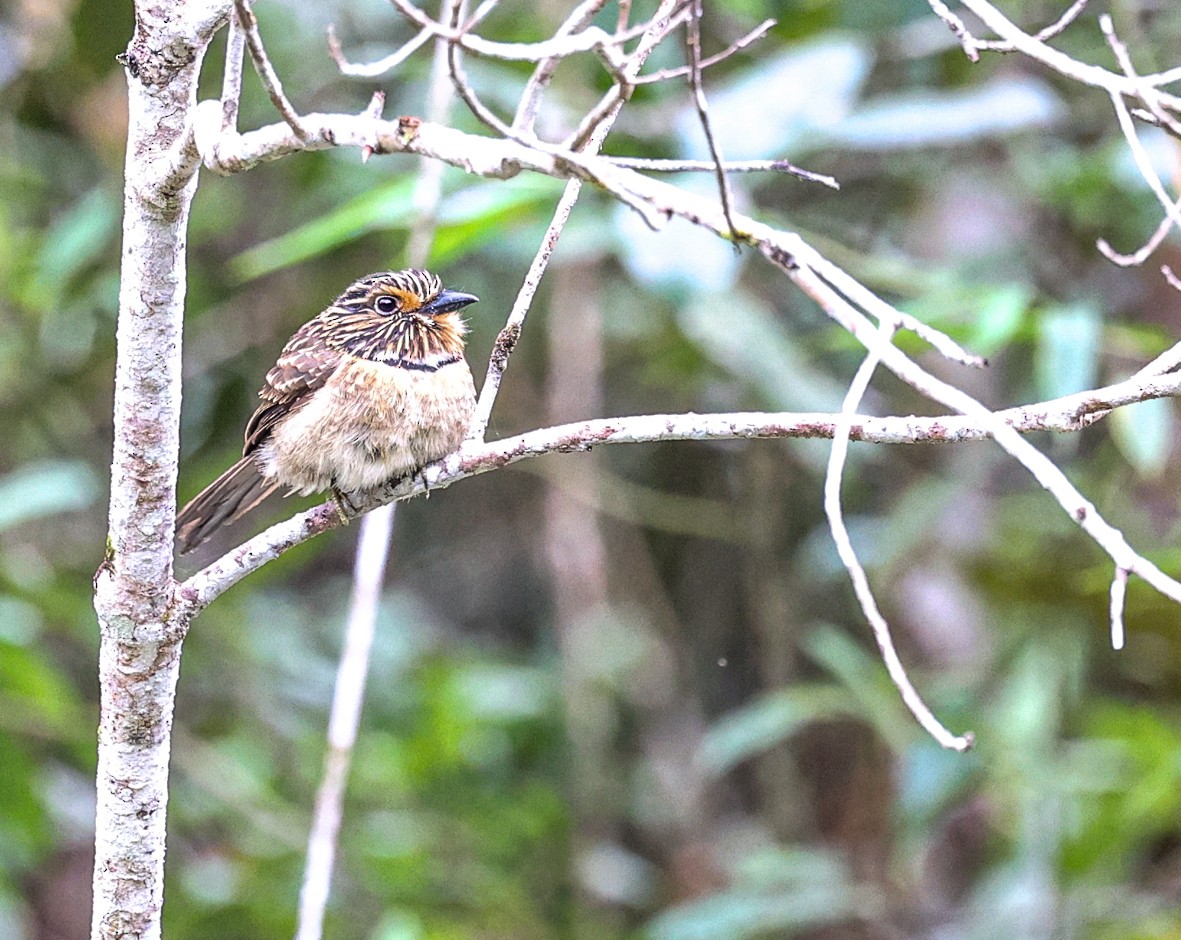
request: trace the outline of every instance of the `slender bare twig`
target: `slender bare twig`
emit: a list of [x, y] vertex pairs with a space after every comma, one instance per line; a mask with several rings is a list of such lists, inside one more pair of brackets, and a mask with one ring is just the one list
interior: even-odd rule
[[[1153, 233], [1140, 248], [1129, 254], [1121, 253], [1115, 250], [1105, 238], [1096, 239], [1096, 247], [1107, 259], [1118, 265], [1126, 267], [1142, 265], [1160, 246], [1174, 226], [1173, 216], [1167, 214], [1158, 225], [1157, 229]], [[1178, 203], [1178, 209], [1181, 210], [1181, 203]]]
[[[939, 0], [927, 0], [937, 16], [944, 21], [960, 43], [967, 57], [974, 62], [978, 61], [980, 51], [984, 50], [1005, 53], [1017, 51], [1017, 46], [1012, 40], [980, 40], [974, 37], [960, 18], [950, 11], [948, 7]], [[1062, 33], [1084, 10], [1088, 0], [1077, 0], [1052, 24], [1042, 29], [1032, 37], [1040, 42], [1044, 42]]]
[[[563, 57], [555, 55], [541, 60], [522, 91], [512, 125], [519, 134], [533, 136], [542, 97]], [[584, 0], [571, 13], [555, 32], [553, 37], [560, 38], [584, 30], [606, 4], [608, 0]]]
[[933, 11], [948, 27], [959, 42], [965, 54], [970, 61], [975, 62], [979, 61], [979, 42], [969, 31], [961, 18], [954, 13], [940, 0], [927, 0]]
[[246, 38], [238, 16], [230, 16], [227, 32], [227, 42], [221, 98], [222, 106], [222, 131], [236, 131], [240, 105], [245, 44]]
[[477, 8], [464, 22], [462, 26], [462, 32], [468, 33], [475, 29], [499, 4], [500, 0], [484, 0]]
[[393, 503], [366, 515], [362, 524], [355, 565], [350, 611], [334, 686], [323, 772], [316, 796], [308, 839], [304, 877], [301, 887], [295, 940], [320, 940], [336, 854], [338, 836], [343, 815], [343, 799], [360, 720], [375, 624], [385, 571], [387, 551], [393, 524]]
[[[961, 752], [971, 748], [973, 741], [972, 735], [957, 736], [953, 734], [935, 717], [909, 679], [894, 644], [889, 626], [876, 603], [867, 575], [857, 556], [844, 521], [841, 505], [841, 486], [844, 467], [846, 463], [851, 426], [854, 414], [880, 361], [878, 352], [871, 348], [851, 383], [836, 422], [824, 486], [824, 506], [831, 533], [839, 555], [849, 575], [860, 606], [871, 627], [888, 673], [906, 705], [920, 725], [943, 747]], [[879, 345], [889, 345], [895, 331], [894, 323], [883, 320], [879, 326]]]
[[[1042, 63], [1063, 75], [1081, 83], [1132, 97], [1138, 97], [1141, 85], [1158, 87], [1181, 78], [1181, 70], [1146, 76], [1138, 82], [1099, 66], [1081, 62], [1023, 31], [1008, 19], [987, 0], [959, 0], [1001, 39], [1011, 44], [1014, 50]], [[1181, 98], [1162, 92], [1158, 100], [1162, 106], [1181, 113]], [[940, 0], [928, 0], [933, 8]]]
[[327, 29], [327, 40], [330, 54], [342, 74], [354, 77], [373, 78], [382, 76], [390, 72], [428, 42], [435, 34], [429, 29], [421, 29], [414, 37], [393, 53], [373, 63], [354, 64], [347, 60], [333, 26], [329, 25]]
[[1105, 520], [1094, 505], [1082, 495], [1056, 465], [992, 412], [969, 395], [925, 371], [894, 346], [880, 343], [872, 326], [859, 312], [844, 302], [810, 267], [814, 262], [818, 269], [832, 265], [800, 241], [791, 256], [791, 266], [773, 250], [767, 256], [790, 273], [794, 282], [817, 301], [825, 311], [869, 349], [877, 351], [883, 363], [900, 378], [929, 398], [982, 422], [1002, 449], [1022, 465], [1068, 514], [1117, 565], [1142, 578], [1171, 600], [1181, 604], [1181, 584], [1131, 547], [1121, 532]]
[[540, 245], [519, 290], [505, 326], [500, 332], [495, 342], [468, 435], [468, 440], [482, 440], [487, 430], [492, 410], [509, 360], [519, 340], [524, 320], [531, 306], [535, 293], [575, 203], [581, 191], [581, 180], [571, 180], [566, 185]]
[[[468, 435], [470, 441], [484, 438], [503, 375], [520, 336], [524, 321], [542, 277], [582, 187], [581, 179], [571, 179], [567, 183], [545, 234], [519, 290], [506, 324], [496, 340]], [[660, 37], [667, 34], [666, 20], [680, 0], [666, 0], [660, 6], [638, 46], [622, 69], [619, 81], [626, 82], [641, 69]], [[601, 148], [618, 113], [618, 109], [602, 117], [584, 145], [585, 150], [593, 152]], [[591, 12], [588, 6], [583, 13]]]
[[[1167, 192], [1139, 138], [1136, 127], [1123, 97], [1119, 92], [1111, 91], [1110, 96], [1121, 130], [1130, 149], [1139, 172], [1163, 208], [1170, 225], [1181, 225], [1181, 201], [1175, 200]], [[1110, 15], [1100, 16], [1100, 26], [1121, 65], [1133, 80], [1137, 80], [1132, 64], [1126, 50], [1116, 37]], [[1144, 247], [1130, 257], [1113, 252], [1107, 242], [1101, 239], [1097, 244], [1099, 250], [1115, 263], [1138, 263], [1147, 257], [1146, 250], [1160, 242], [1155, 235]], [[1154, 95], [1143, 95], [1142, 100], [1148, 101]]]
[[686, 27], [686, 46], [690, 60], [688, 77], [695, 108], [712, 160], [723, 214], [726, 220], [735, 250], [739, 250], [741, 246], [740, 239], [732, 217], [732, 195], [729, 180], [723, 168], [723, 156], [712, 130], [707, 100], [704, 91], [701, 73], [701, 37], [700, 22], [702, 15], [702, 0], [692, 0]]
[[596, 27], [534, 43], [504, 43], [491, 41], [467, 32], [467, 26], [444, 26], [407, 0], [391, 0], [395, 7], [407, 18], [421, 28], [428, 29], [437, 37], [461, 46], [464, 50], [478, 55], [509, 61], [537, 62], [554, 56], [565, 57], [579, 53], [592, 52], [609, 62], [617, 58], [616, 50], [633, 35], [627, 32], [611, 35]]
[[[744, 161], [726, 161], [722, 164], [724, 171], [741, 173], [758, 172], [781, 172], [809, 181], [817, 182], [834, 189], [840, 189], [839, 182], [833, 177], [802, 169], [785, 160], [748, 160]], [[629, 169], [671, 173], [690, 172], [714, 172], [717, 166], [712, 161], [648, 158], [633, 158], [610, 155], [603, 158], [615, 166]]]
[[303, 126], [297, 113], [283, 92], [282, 85], [265, 51], [257, 27], [257, 21], [249, 5], [248, 0], [233, 0], [239, 24], [244, 32], [248, 48], [257, 73], [274, 105], [295, 134], [300, 139], [306, 141], [309, 136]]
[[1121, 650], [1125, 644], [1125, 635], [1124, 614], [1129, 571], [1117, 564], [1110, 588], [1110, 607], [1111, 643], [1114, 650]]
[[[704, 70], [727, 59], [736, 53], [748, 47], [761, 38], [778, 23], [775, 19], [768, 19], [720, 52], [701, 60], [698, 65], [699, 70]], [[661, 70], [637, 77], [632, 83], [637, 86], [665, 81], [670, 79], [689, 75], [693, 68], [692, 64]]]
[[[618, 80], [602, 97], [597, 105], [584, 117], [579, 126], [566, 140], [563, 145], [568, 150], [581, 150], [595, 128], [610, 116], [616, 114], [634, 92], [634, 75], [626, 81]], [[663, 15], [659, 12], [649, 23], [649, 29], [644, 33], [653, 47], [688, 18], [690, 9], [683, 3], [674, 4], [671, 14]], [[632, 56], [641, 51], [640, 46]]]
[[1167, 282], [1176, 290], [1181, 291], [1181, 279], [1173, 271], [1169, 265], [1162, 265], [1161, 271]]
[[[1033, 35], [1038, 40], [1044, 42], [1061, 34], [1069, 25], [1075, 21], [1085, 8], [1089, 0], [1075, 0], [1067, 10], [1060, 16], [1058, 20]], [[1015, 51], [1015, 46], [1009, 42], [989, 40], [976, 42], [976, 48], [980, 49], [1005, 53]]]

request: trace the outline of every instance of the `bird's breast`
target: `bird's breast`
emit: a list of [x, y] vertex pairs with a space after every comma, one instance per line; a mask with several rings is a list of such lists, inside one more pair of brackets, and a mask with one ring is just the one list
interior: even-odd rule
[[335, 486], [346, 493], [368, 490], [449, 454], [463, 442], [474, 408], [475, 396], [471, 372], [463, 359], [431, 371], [411, 369], [351, 357], [329, 379], [327, 383], [278, 424], [259, 452], [262, 473], [306, 494]]

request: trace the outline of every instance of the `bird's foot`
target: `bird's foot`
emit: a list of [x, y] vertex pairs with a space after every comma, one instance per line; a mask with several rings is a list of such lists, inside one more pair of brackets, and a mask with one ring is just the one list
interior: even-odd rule
[[331, 489], [332, 499], [339, 518], [342, 525], [346, 526], [350, 524], [352, 514], [356, 515], [358, 511], [356, 506], [349, 500], [347, 495], [334, 485]]

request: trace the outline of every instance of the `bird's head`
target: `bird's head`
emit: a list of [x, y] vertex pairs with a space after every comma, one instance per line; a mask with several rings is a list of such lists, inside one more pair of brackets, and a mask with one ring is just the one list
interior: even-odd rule
[[324, 313], [331, 343], [361, 357], [381, 361], [431, 365], [463, 354], [466, 326], [458, 312], [479, 299], [473, 295], [443, 288], [437, 275], [418, 269], [409, 269], [396, 272], [380, 272], [363, 277], [350, 285]]

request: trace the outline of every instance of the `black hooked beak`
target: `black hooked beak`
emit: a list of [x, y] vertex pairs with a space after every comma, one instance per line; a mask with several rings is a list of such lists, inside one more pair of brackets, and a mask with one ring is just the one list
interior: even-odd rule
[[463, 308], [478, 301], [477, 296], [457, 291], [443, 289], [430, 301], [421, 306], [417, 312], [422, 314], [435, 315], [455, 311]]

